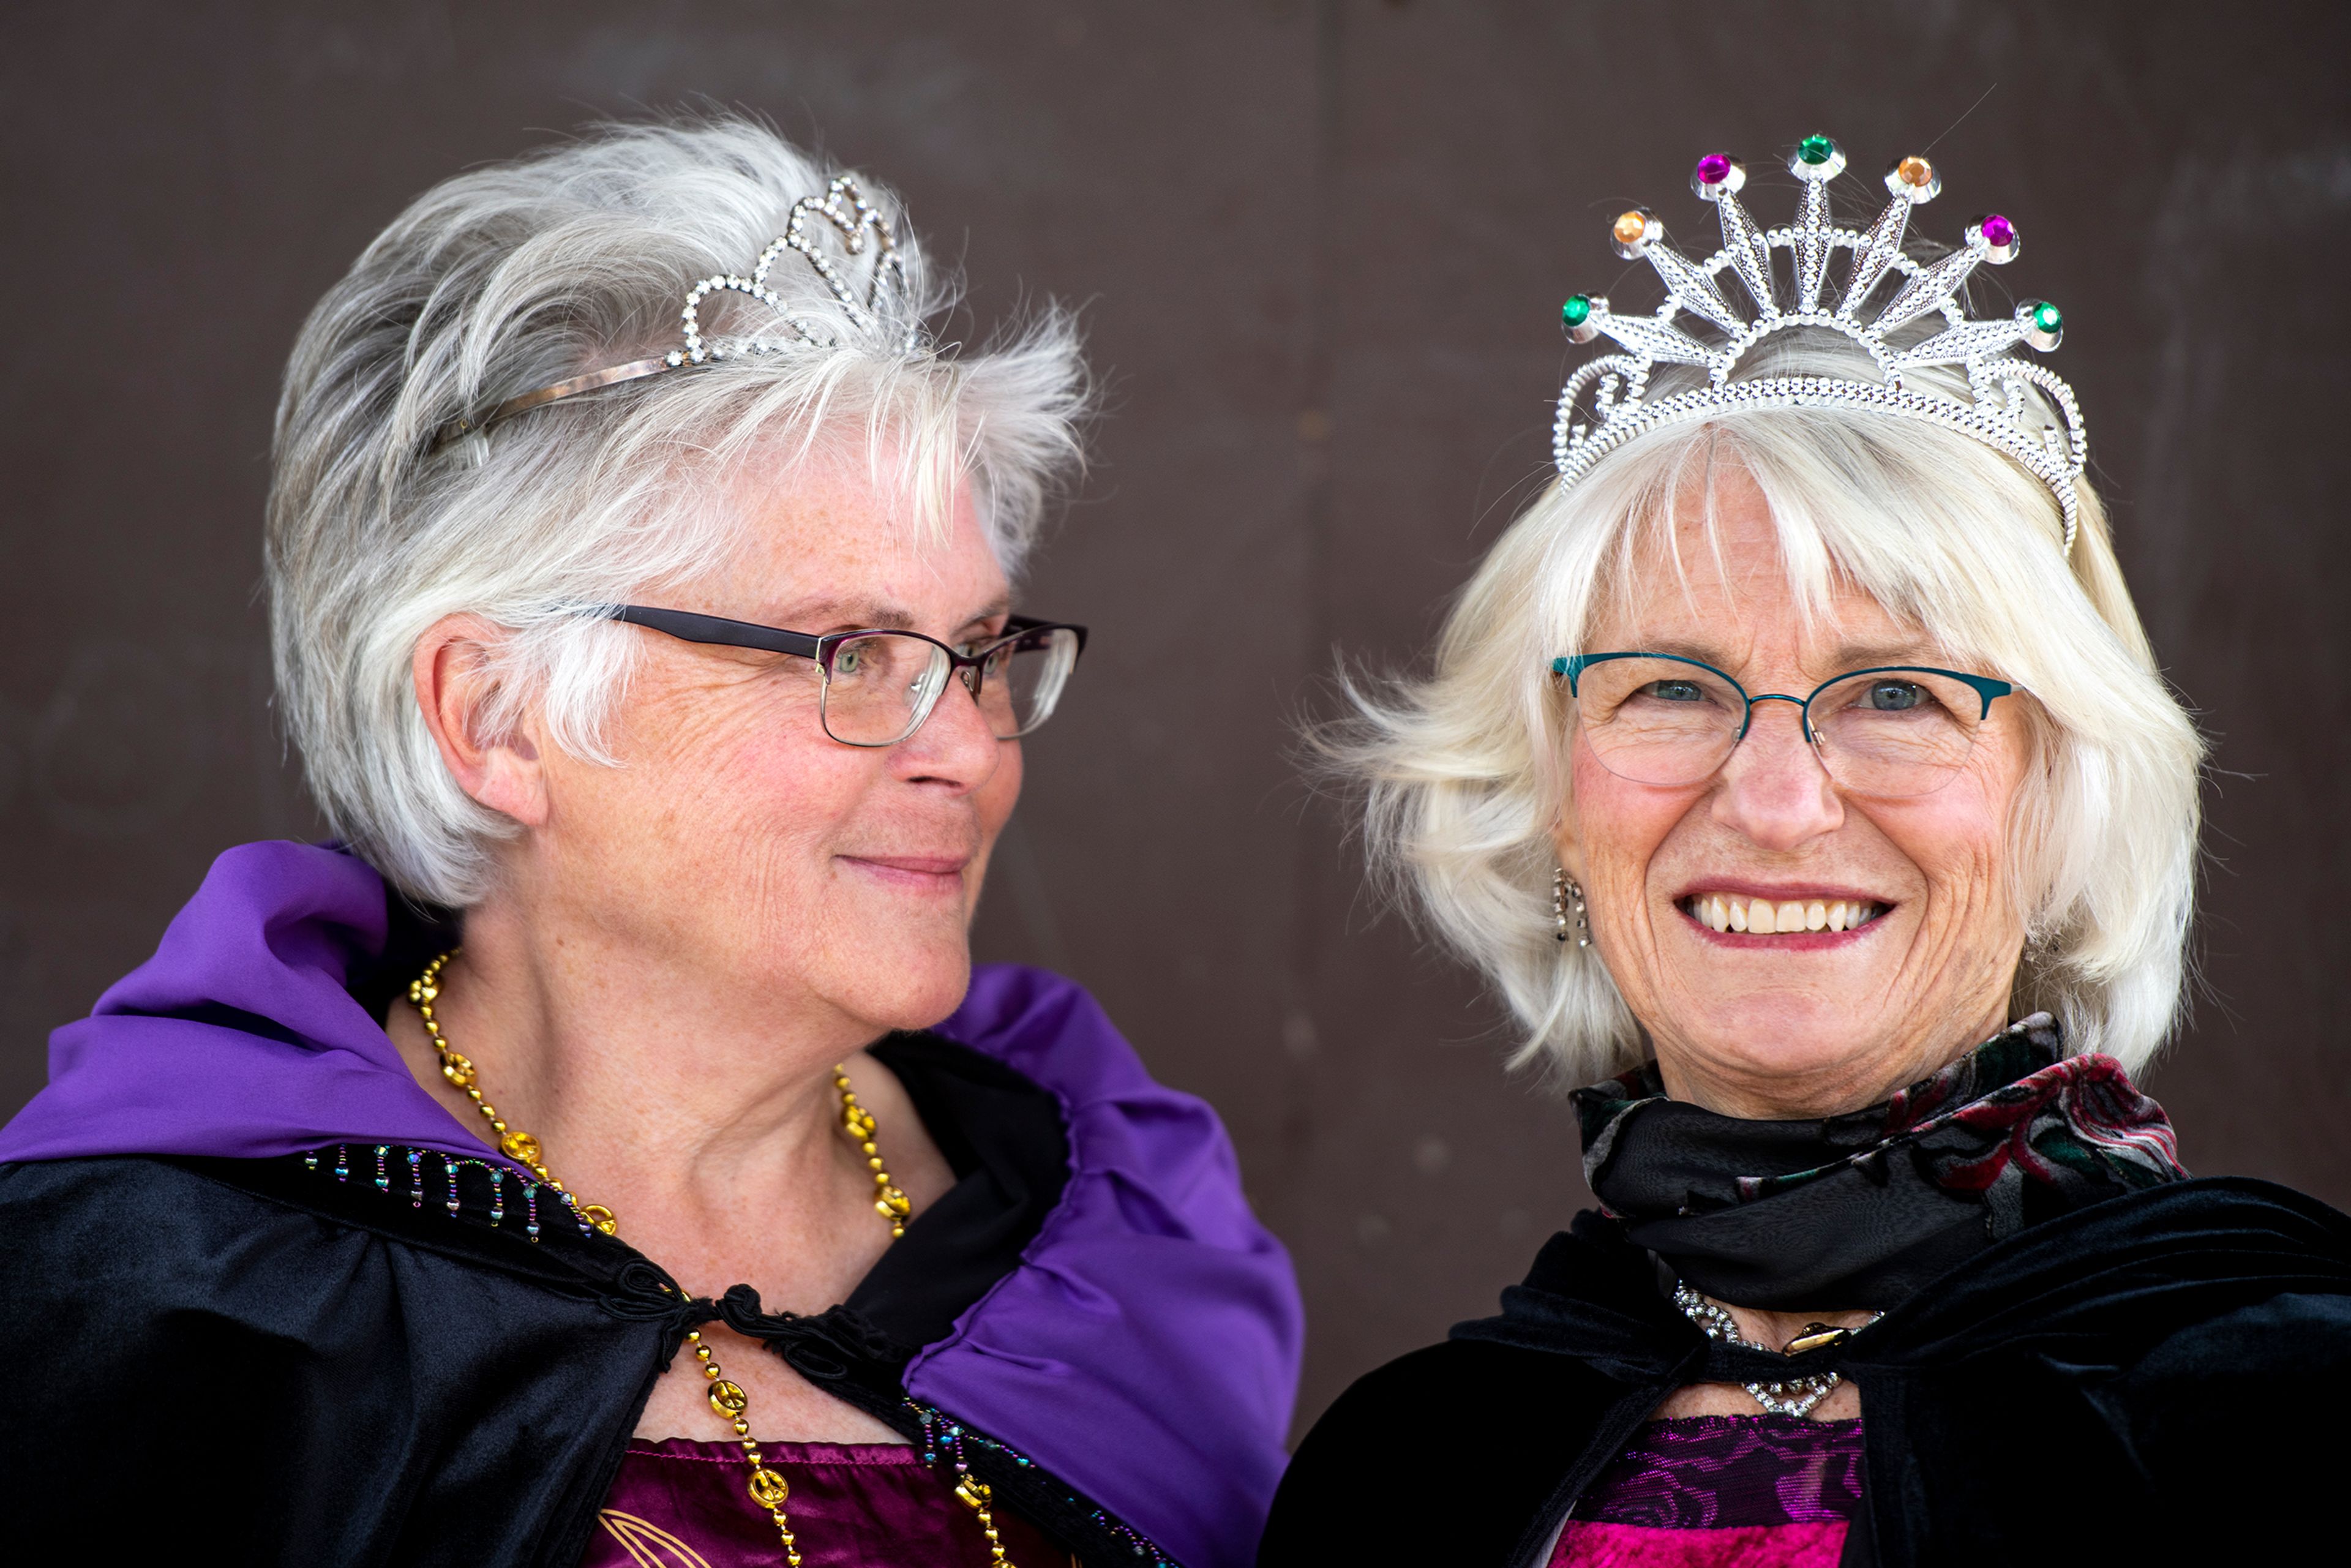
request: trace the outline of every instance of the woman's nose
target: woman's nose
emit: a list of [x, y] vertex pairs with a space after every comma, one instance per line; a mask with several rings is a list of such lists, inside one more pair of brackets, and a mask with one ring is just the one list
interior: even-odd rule
[[1753, 708], [1749, 729], [1724, 766], [1712, 809], [1717, 819], [1767, 850], [1792, 851], [1842, 825], [1843, 802], [1814, 747], [1804, 736], [1802, 711], [1793, 703], [1762, 699]]
[[966, 788], [976, 788], [987, 779], [998, 763], [1000, 744], [967, 678], [950, 678], [921, 727], [897, 747], [903, 768], [911, 769], [912, 776], [942, 779]]

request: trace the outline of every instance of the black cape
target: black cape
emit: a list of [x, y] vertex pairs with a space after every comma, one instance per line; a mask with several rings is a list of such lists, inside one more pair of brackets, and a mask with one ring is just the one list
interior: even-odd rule
[[1574, 1501], [1670, 1392], [1691, 1382], [1746, 1382], [1836, 1370], [1855, 1383], [1863, 1408], [1865, 1499], [1842, 1559], [1845, 1564], [2260, 1562], [2338, 1531], [2332, 1510], [2351, 1443], [2351, 1218], [2305, 1196], [2261, 1181], [2224, 1178], [2179, 1182], [2091, 1205], [2030, 1228], [1970, 1259], [1838, 1346], [1793, 1359], [1710, 1342], [1670, 1303], [1650, 1254], [1629, 1244], [1616, 1222], [1589, 1212], [1544, 1247], [1525, 1283], [1504, 1292], [1501, 1315], [1457, 1326], [1450, 1338], [1361, 1378], [1311, 1430], [1277, 1495], [1259, 1568], [1395, 1561], [1481, 1568], [1539, 1568]]
[[[899, 1035], [872, 1049], [905, 1086], [959, 1179], [837, 1308], [812, 1316], [768, 1315], [742, 1286], [717, 1302], [687, 1301], [656, 1266], [616, 1239], [582, 1233], [551, 1205], [540, 1206], [541, 1239], [528, 1241], [511, 1185], [502, 1224], [484, 1223], [492, 1191], [481, 1168], [462, 1172], [463, 1215], [452, 1219], [437, 1173], [413, 1207], [399, 1150], [389, 1155], [390, 1187], [378, 1190], [374, 1147], [350, 1145], [348, 1180], [335, 1179], [334, 1160], [114, 1156], [0, 1166], [0, 1561], [164, 1562], [575, 1568], [653, 1385], [694, 1324], [716, 1318], [762, 1341], [817, 1386], [916, 1438], [900, 1377], [907, 1362], [1009, 1270], [1062, 1194], [1068, 1144], [1051, 1093], [980, 1052], [935, 1035]], [[1135, 1561], [1081, 1497], [1034, 1465], [978, 1447], [968, 1457], [1000, 1500], [1090, 1561]]]

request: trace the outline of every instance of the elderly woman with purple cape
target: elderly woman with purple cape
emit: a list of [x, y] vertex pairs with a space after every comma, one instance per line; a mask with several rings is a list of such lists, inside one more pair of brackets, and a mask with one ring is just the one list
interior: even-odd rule
[[1301, 1335], [1291, 1270], [1243, 1198], [1227, 1135], [1206, 1105], [1156, 1085], [1087, 993], [1051, 974], [970, 965], [967, 927], [1022, 780], [1025, 737], [1053, 715], [1086, 632], [1013, 612], [1013, 582], [1055, 476], [1073, 461], [1086, 383], [1065, 317], [963, 353], [928, 335], [943, 293], [882, 190], [822, 168], [754, 124], [716, 121], [618, 128], [447, 181], [394, 220], [316, 309], [294, 350], [277, 421], [266, 554], [280, 705], [338, 844], [256, 843], [225, 852], [150, 959], [53, 1037], [50, 1082], [0, 1136], [0, 1537], [259, 1564], [1243, 1565], [1278, 1480]]

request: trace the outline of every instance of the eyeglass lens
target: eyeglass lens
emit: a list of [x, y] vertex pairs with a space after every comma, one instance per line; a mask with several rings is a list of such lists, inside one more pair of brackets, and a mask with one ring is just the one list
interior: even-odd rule
[[[1808, 716], [1818, 756], [1833, 779], [1860, 794], [1898, 798], [1930, 793], [1949, 781], [1963, 766], [1982, 727], [1983, 699], [1967, 684], [1924, 671], [1903, 670], [1844, 676], [1813, 696]], [[1635, 782], [1686, 787], [1704, 780], [1724, 765], [1738, 742], [1748, 703], [1738, 688], [1714, 672], [1673, 659], [1633, 658], [1593, 664], [1580, 673], [1576, 699], [1581, 726], [1596, 757], [1610, 771]], [[1766, 722], [1775, 704], [1763, 704], [1755, 722]]]
[[[823, 701], [823, 720], [827, 733], [838, 741], [859, 746], [890, 746], [912, 734], [926, 719], [944, 691], [953, 663], [946, 648], [923, 637], [893, 632], [873, 632], [841, 641], [831, 648]], [[977, 684], [976, 701], [993, 735], [1006, 740], [1035, 730], [1051, 716], [1080, 650], [1076, 632], [1067, 628], [1046, 628], [1019, 634], [987, 652], [983, 666], [960, 672], [967, 689]]]

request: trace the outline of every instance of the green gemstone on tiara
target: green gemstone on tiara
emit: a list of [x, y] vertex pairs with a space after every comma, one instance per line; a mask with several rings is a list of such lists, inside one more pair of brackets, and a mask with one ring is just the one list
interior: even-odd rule
[[2037, 305], [2032, 311], [2032, 321], [2035, 328], [2043, 333], [2054, 333], [2062, 329], [2064, 322], [2062, 312], [2054, 304], [2044, 301]]
[[1592, 302], [1589, 296], [1581, 293], [1571, 296], [1564, 303], [1562, 309], [1562, 319], [1563, 325], [1571, 329], [1582, 326], [1589, 319], [1592, 312]]
[[1806, 137], [1798, 145], [1797, 155], [1804, 163], [1816, 166], [1829, 162], [1836, 151], [1834, 142], [1825, 135], [1814, 134]]

